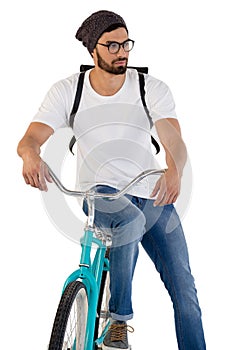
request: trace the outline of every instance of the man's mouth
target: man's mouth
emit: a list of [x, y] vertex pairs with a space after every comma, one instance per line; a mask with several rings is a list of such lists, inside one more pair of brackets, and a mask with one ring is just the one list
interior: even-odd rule
[[115, 64], [118, 65], [125, 65], [126, 61], [116, 61]]
[[121, 66], [126, 64], [127, 63], [127, 59], [119, 59], [114, 61], [113, 60], [113, 64], [120, 65], [121, 65]]

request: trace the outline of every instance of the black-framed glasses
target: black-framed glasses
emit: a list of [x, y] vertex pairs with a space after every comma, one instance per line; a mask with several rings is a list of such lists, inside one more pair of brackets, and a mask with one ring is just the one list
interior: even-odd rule
[[121, 43], [113, 41], [112, 41], [107, 44], [100, 43], [98, 42], [99, 45], [104, 46], [108, 48], [109, 53], [114, 54], [118, 53], [121, 47], [123, 48], [125, 52], [128, 52], [132, 50], [134, 46], [134, 41], [130, 39], [128, 39]]

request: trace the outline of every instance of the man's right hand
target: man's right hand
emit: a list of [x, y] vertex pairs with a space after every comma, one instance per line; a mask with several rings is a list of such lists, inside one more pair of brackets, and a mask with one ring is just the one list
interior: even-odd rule
[[23, 157], [23, 176], [26, 183], [27, 184], [39, 189], [42, 191], [47, 191], [48, 189], [46, 181], [50, 182], [51, 183], [52, 182], [52, 178], [49, 174], [48, 168], [47, 166], [40, 157], [36, 154], [34, 154], [36, 155]]
[[20, 142], [19, 142], [17, 150], [18, 154], [23, 160], [23, 176], [26, 183], [43, 191], [47, 191], [48, 190], [46, 181], [52, 182], [52, 178], [50, 177], [47, 165], [43, 161], [40, 156], [40, 148], [53, 133], [53, 129], [49, 126], [45, 124], [37, 122], [32, 122], [29, 126], [25, 134]]

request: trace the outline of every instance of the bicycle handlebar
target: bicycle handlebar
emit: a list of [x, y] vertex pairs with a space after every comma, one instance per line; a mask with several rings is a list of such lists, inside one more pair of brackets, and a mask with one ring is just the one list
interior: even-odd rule
[[77, 197], [88, 198], [89, 196], [93, 196], [94, 198], [111, 199], [111, 200], [120, 198], [121, 197], [130, 189], [137, 183], [143, 179], [147, 176], [152, 175], [161, 175], [165, 173], [167, 169], [156, 170], [158, 169], [150, 169], [142, 172], [137, 176], [127, 185], [121, 190], [115, 193], [110, 194], [106, 193], [98, 193], [90, 190], [86, 191], [76, 191], [67, 189], [61, 182], [52, 170], [48, 165], [49, 164], [45, 163], [48, 168], [49, 173], [52, 179], [58, 188], [65, 194], [71, 196]]

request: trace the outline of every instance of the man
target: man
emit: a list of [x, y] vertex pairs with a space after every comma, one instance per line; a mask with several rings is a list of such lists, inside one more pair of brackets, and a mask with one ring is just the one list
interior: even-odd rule
[[[190, 269], [187, 247], [179, 218], [173, 205], [179, 196], [183, 169], [186, 162], [186, 148], [181, 136], [180, 126], [175, 113], [174, 102], [169, 89], [166, 84], [146, 74], [145, 79], [146, 102], [159, 139], [165, 151], [167, 170], [151, 188], [149, 183], [145, 182], [134, 189], [123, 198], [114, 204], [103, 200], [98, 202], [95, 217], [96, 225], [111, 230], [113, 243], [110, 255], [111, 296], [109, 307], [111, 314], [111, 325], [103, 343], [104, 350], [128, 349], [127, 328], [127, 321], [134, 317], [131, 300], [132, 280], [138, 254], [138, 245], [140, 241], [157, 269], [173, 303], [178, 346], [180, 350], [202, 350], [206, 349], [199, 305], [193, 278]], [[121, 188], [141, 171], [152, 167], [154, 160], [150, 143], [150, 125], [141, 101], [138, 80], [137, 70], [127, 68], [129, 54], [135, 42], [129, 38], [126, 24], [122, 17], [110, 11], [98, 11], [86, 19], [78, 30], [76, 36], [90, 52], [94, 62], [94, 68], [86, 73], [81, 101], [74, 125], [74, 131], [78, 139], [79, 165], [78, 177], [79, 186], [83, 189], [94, 187], [101, 192], [111, 192]], [[55, 84], [47, 94], [43, 103], [18, 146], [18, 154], [23, 158], [23, 175], [26, 183], [41, 190], [47, 190], [46, 181], [51, 181], [48, 171], [40, 157], [40, 147], [57, 129], [68, 125], [68, 120], [73, 104], [79, 73]]]

